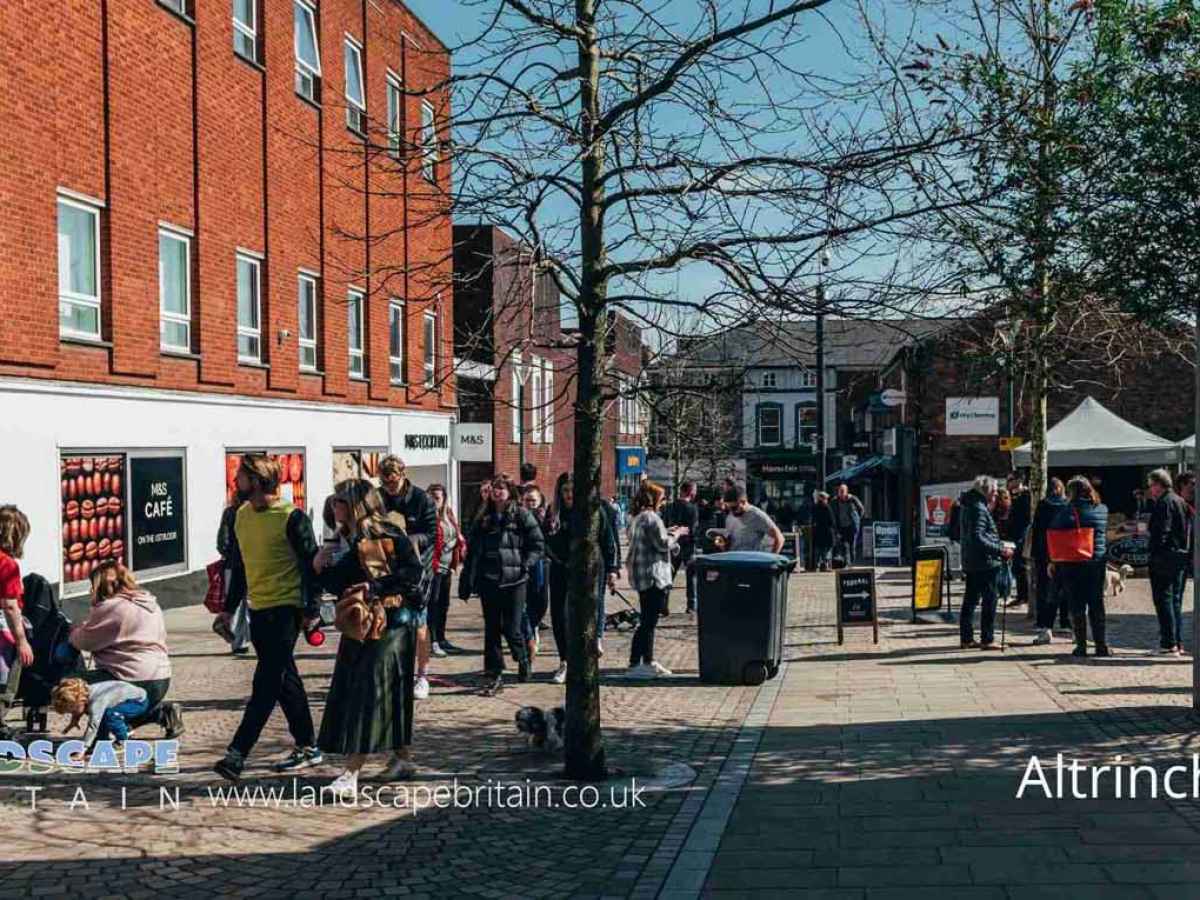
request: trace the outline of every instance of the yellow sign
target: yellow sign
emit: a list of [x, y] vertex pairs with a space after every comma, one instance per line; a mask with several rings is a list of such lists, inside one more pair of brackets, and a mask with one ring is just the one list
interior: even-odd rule
[[938, 609], [942, 602], [941, 597], [943, 574], [943, 561], [940, 557], [931, 559], [918, 559], [916, 563], [913, 606], [915, 611]]
[[999, 442], [1001, 451], [1006, 452], [1012, 452], [1016, 450], [1025, 443], [1025, 439], [1017, 436], [1011, 437], [1000, 437]]

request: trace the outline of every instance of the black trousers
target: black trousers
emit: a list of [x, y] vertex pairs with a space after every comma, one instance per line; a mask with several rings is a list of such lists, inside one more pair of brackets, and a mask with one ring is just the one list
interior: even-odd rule
[[693, 612], [696, 608], [696, 596], [697, 592], [695, 570], [691, 563], [694, 555], [690, 546], [687, 550], [681, 551], [679, 555], [672, 558], [672, 579], [676, 576], [679, 569], [683, 568], [685, 572], [686, 609]]
[[484, 619], [484, 642], [483, 661], [485, 674], [493, 676], [501, 673], [506, 669], [501, 640], [506, 640], [513, 656], [520, 662], [526, 659], [526, 646], [522, 636], [522, 623], [524, 615], [526, 584], [503, 588], [496, 582], [483, 578], [480, 582], [479, 591]]
[[654, 661], [654, 643], [656, 626], [661, 612], [665, 606], [668, 591], [657, 588], [639, 591], [641, 614], [639, 624], [633, 636], [631, 648], [630, 666]]
[[1019, 603], [1027, 603], [1029, 599], [1029, 587], [1027, 573], [1027, 566], [1025, 558], [1017, 552], [1012, 559], [1012, 570], [1016, 588], [1016, 598]]
[[550, 564], [548, 582], [551, 625], [560, 662], [565, 662], [567, 658], [567, 612], [568, 572], [565, 566]]
[[1086, 637], [1086, 625], [1090, 620], [1093, 640], [1097, 645], [1106, 645], [1106, 616], [1104, 602], [1106, 565], [1102, 562], [1060, 564], [1055, 567], [1060, 581], [1061, 592], [1069, 603], [1071, 614], [1077, 623], [1076, 640]]
[[451, 573], [447, 572], [434, 574], [430, 591], [427, 622], [432, 642], [442, 643], [446, 641], [446, 627], [450, 602], [450, 589]]
[[980, 621], [980, 637], [983, 644], [991, 644], [994, 639], [994, 626], [997, 602], [997, 569], [990, 569], [982, 571], [965, 573], [965, 590], [960, 609], [960, 639], [963, 644], [973, 641], [973, 615], [977, 606], [981, 606]]
[[298, 607], [285, 606], [250, 611], [251, 642], [257, 655], [257, 663], [253, 678], [251, 697], [230, 746], [244, 757], [249, 755], [276, 705], [281, 707], [293, 739], [298, 748], [315, 746], [314, 726], [304, 685], [298, 672], [294, 656], [295, 645], [301, 630], [302, 613]]
[[[161, 679], [137, 681], [131, 683], [147, 692], [147, 707], [145, 712], [138, 716], [128, 719], [126, 724], [131, 730], [146, 724], [162, 724], [162, 702], [170, 686], [170, 679]], [[82, 679], [89, 684], [120, 680], [114, 674], [102, 669], [87, 670], [81, 675]]]

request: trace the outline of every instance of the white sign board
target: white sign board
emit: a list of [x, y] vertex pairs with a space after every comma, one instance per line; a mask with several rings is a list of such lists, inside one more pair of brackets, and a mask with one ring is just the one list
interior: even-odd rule
[[974, 435], [997, 436], [999, 432], [999, 397], [946, 397], [945, 431], [946, 435]]
[[880, 396], [880, 401], [884, 406], [893, 407], [898, 406], [906, 402], [906, 392], [896, 389], [887, 389], [882, 392]]
[[417, 416], [413, 415], [391, 415], [390, 420], [390, 451], [400, 457], [407, 466], [419, 466], [442, 465], [448, 463], [450, 456], [450, 417]]
[[875, 564], [892, 563], [896, 565], [901, 565], [901, 534], [899, 522], [876, 521], [873, 526], [873, 553]]
[[492, 462], [493, 425], [489, 423], [457, 423], [453, 429], [453, 458], [461, 462]]

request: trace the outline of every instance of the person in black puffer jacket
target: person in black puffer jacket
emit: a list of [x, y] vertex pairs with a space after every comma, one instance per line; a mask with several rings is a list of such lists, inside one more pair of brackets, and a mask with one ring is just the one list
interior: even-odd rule
[[492, 694], [502, 689], [505, 665], [502, 647], [502, 637], [507, 639], [510, 650], [518, 662], [519, 681], [528, 681], [531, 666], [521, 632], [526, 589], [532, 565], [544, 557], [544, 536], [533, 515], [517, 503], [515, 488], [507, 478], [499, 477], [493, 480], [491, 496], [486, 506], [473, 525], [468, 541], [468, 556], [460, 579], [459, 594], [464, 601], [474, 592], [480, 596], [485, 622], [484, 659], [484, 693]]
[[[996, 649], [994, 642], [994, 623], [997, 599], [997, 580], [999, 568], [1003, 560], [1011, 557], [1012, 553], [1002, 545], [995, 522], [989, 510], [989, 505], [996, 497], [998, 486], [995, 478], [984, 475], [976, 478], [972, 488], [960, 495], [962, 564], [966, 580], [965, 590], [960, 612], [960, 643], [962, 648]], [[980, 636], [982, 644], [976, 643], [973, 634], [973, 617], [976, 606], [981, 606]]]

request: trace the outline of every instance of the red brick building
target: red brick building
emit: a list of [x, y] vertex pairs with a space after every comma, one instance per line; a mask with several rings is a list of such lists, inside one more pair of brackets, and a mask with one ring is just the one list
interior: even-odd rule
[[[574, 336], [568, 324], [564, 326], [561, 297], [551, 277], [536, 275], [527, 250], [504, 230], [491, 226], [454, 226], [455, 287], [454, 292], [455, 343], [462, 422], [492, 425], [490, 454], [462, 465], [461, 480], [465, 494], [472, 494], [480, 481], [498, 472], [517, 477], [522, 461], [537, 465], [539, 483], [549, 494], [559, 473], [572, 471], [574, 448], [573, 405], [576, 394]], [[642, 375], [642, 346], [638, 330], [628, 319], [614, 314], [611, 359], [614, 384], [621, 384], [624, 396], [611, 404], [606, 418], [601, 475], [604, 494], [629, 493], [644, 467], [647, 420], [634, 396]], [[470, 497], [464, 496], [464, 509], [474, 508]]]
[[[60, 4], [53, 14], [30, 15], [24, 3], [0, 7], [0, 118], [5, 127], [0, 163], [0, 399], [16, 416], [21, 448], [5, 450], [4, 462], [54, 479], [19, 479], [0, 500], [20, 502], [36, 520], [31, 562], [55, 582], [69, 529], [59, 508], [58, 479], [69, 459], [117, 457], [155, 447], [182, 460], [176, 553], [155, 560], [156, 573], [192, 572], [210, 560], [227, 454], [246, 449], [276, 449], [298, 458], [304, 484], [293, 495], [311, 508], [328, 490], [335, 451], [405, 451], [420, 479], [449, 480], [449, 426], [456, 403], [451, 375], [450, 224], [442, 199], [452, 176], [440, 148], [449, 98], [430, 89], [449, 74], [449, 55], [438, 39], [397, 0], [237, 0], [231, 4], [176, 0]], [[65, 567], [68, 582], [81, 570]]]

